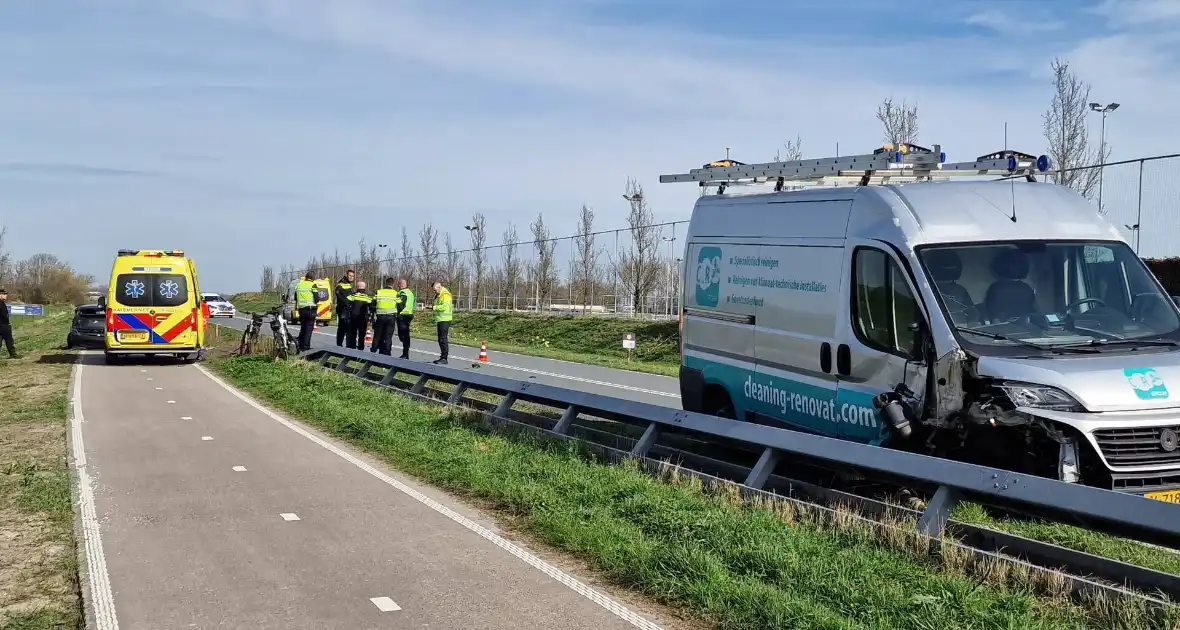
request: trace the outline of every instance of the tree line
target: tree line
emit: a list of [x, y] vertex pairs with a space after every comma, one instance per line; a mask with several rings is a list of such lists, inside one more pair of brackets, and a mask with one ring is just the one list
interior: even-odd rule
[[372, 287], [384, 277], [405, 278], [418, 295], [425, 295], [433, 281], [440, 281], [455, 293], [458, 308], [490, 308], [514, 310], [629, 311], [644, 313], [672, 313], [680, 275], [673, 237], [665, 238], [663, 233], [674, 224], [657, 224], [641, 184], [635, 178], [627, 178], [623, 192], [629, 206], [626, 228], [612, 231], [595, 231], [595, 210], [584, 203], [579, 210], [577, 235], [555, 238], [541, 213], [536, 216], [524, 237], [511, 221], [500, 235], [500, 245], [488, 246], [489, 230], [485, 214], [475, 213], [465, 228], [469, 242], [459, 245], [450, 233], [444, 233], [428, 222], [421, 227], [415, 237], [403, 226], [399, 245], [391, 252], [389, 246], [360, 240], [357, 253], [336, 251], [312, 257], [303, 266], [263, 267], [260, 283], [261, 291], [286, 291], [292, 281], [310, 270], [316, 277], [338, 278], [349, 268]]
[[[524, 241], [513, 222], [501, 232], [501, 245], [489, 247], [486, 216], [477, 212], [465, 228], [471, 241], [467, 248], [457, 244], [450, 233], [441, 234], [430, 222], [420, 227], [416, 240], [405, 226], [397, 249], [361, 241], [358, 254], [336, 252], [310, 258], [304, 266], [263, 267], [260, 288], [264, 291], [282, 290], [295, 278], [310, 270], [318, 277], [338, 278], [349, 267], [373, 286], [385, 276], [404, 277], [420, 296], [438, 279], [457, 293], [457, 306], [478, 308], [545, 309], [563, 305], [574, 312], [596, 309], [643, 312], [675, 312], [682, 265], [674, 246], [665, 254], [663, 241], [675, 245], [676, 234], [666, 238], [665, 229], [676, 224], [656, 224], [642, 187], [634, 178], [627, 178], [623, 194], [630, 207], [625, 229], [595, 232], [595, 212], [587, 205], [581, 207], [576, 235], [559, 239], [553, 238], [541, 213], [530, 224]], [[1095, 147], [1086, 124], [1091, 86], [1071, 70], [1068, 60], [1056, 59], [1052, 62], [1052, 96], [1041, 120], [1048, 154], [1054, 161], [1053, 181], [1072, 188], [1090, 200], [1096, 191], [1100, 170], [1092, 167], [1104, 163], [1110, 155], [1110, 145]], [[917, 143], [919, 139], [918, 104], [886, 98], [876, 110], [886, 144]], [[804, 159], [801, 134], [776, 151], [775, 162]], [[563, 270], [557, 261], [559, 240], [571, 242]]]
[[12, 302], [35, 304], [83, 304], [94, 280], [92, 276], [79, 273], [55, 255], [47, 253], [34, 254], [23, 260], [16, 260], [7, 246], [7, 228], [0, 225], [0, 288], [6, 289]]

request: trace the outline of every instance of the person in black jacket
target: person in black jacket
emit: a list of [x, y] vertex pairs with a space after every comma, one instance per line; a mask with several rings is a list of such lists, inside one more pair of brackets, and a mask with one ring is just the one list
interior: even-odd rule
[[353, 292], [353, 286], [355, 275], [353, 269], [348, 269], [345, 274], [336, 284], [334, 295], [334, 307], [337, 313], [337, 324], [336, 345], [339, 347], [343, 346], [352, 326], [348, 298]]
[[364, 350], [366, 333], [368, 329], [368, 325], [372, 318], [374, 298], [366, 292], [366, 284], [363, 280], [356, 282], [354, 291], [348, 296], [347, 301], [351, 326], [347, 340], [347, 348], [351, 349]]
[[0, 289], [0, 339], [6, 347], [10, 358], [14, 359], [19, 358], [15, 348], [13, 335], [10, 320], [10, 311], [7, 303], [8, 295], [6, 289]]

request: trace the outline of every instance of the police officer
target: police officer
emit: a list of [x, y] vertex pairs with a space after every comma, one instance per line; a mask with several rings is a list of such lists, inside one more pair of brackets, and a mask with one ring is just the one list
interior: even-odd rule
[[355, 290], [345, 298], [349, 315], [350, 327], [346, 346], [350, 349], [364, 350], [366, 332], [371, 318], [374, 298], [366, 292], [366, 284], [363, 280], [356, 282]]
[[348, 269], [343, 277], [337, 282], [334, 293], [334, 306], [337, 311], [337, 326], [336, 343], [338, 347], [343, 346], [345, 341], [348, 337], [351, 325], [350, 310], [347, 296], [353, 294], [354, 270]]
[[453, 298], [448, 289], [436, 281], [432, 287], [436, 295], [433, 308], [437, 331], [438, 342], [440, 350], [440, 358], [432, 363], [443, 365], [448, 364], [449, 342], [449, 328], [453, 318]]
[[383, 288], [377, 290], [374, 302], [375, 321], [374, 328], [374, 344], [371, 350], [387, 356], [391, 356], [392, 339], [396, 324], [398, 292], [393, 288], [395, 283], [394, 278], [386, 278]]
[[297, 284], [295, 288], [296, 306], [298, 310], [300, 327], [297, 346], [300, 352], [310, 350], [316, 315], [315, 286], [313, 282], [313, 274], [309, 272]]
[[407, 287], [406, 279], [400, 279], [399, 283], [396, 324], [398, 337], [402, 344], [402, 352], [399, 358], [408, 359], [411, 339], [410, 333], [415, 303], [415, 296], [412, 290]]
[[0, 339], [5, 345], [9, 355], [13, 359], [19, 358], [15, 348], [13, 335], [10, 320], [10, 311], [7, 303], [8, 295], [6, 289], [0, 289]]

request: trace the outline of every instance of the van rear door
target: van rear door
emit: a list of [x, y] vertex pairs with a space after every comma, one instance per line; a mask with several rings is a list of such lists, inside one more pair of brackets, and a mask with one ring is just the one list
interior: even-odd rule
[[186, 270], [180, 267], [161, 267], [157, 270], [134, 266], [130, 271], [116, 275], [113, 294], [117, 303], [112, 306], [112, 327], [118, 347], [182, 347], [191, 348], [197, 345], [196, 321], [194, 317], [193, 295]]

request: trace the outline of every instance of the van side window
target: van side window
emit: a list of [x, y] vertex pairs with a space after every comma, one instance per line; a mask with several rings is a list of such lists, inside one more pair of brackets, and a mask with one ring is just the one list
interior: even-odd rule
[[919, 312], [916, 301], [906, 282], [904, 273], [890, 257], [882, 251], [869, 248], [861, 248], [855, 252], [853, 281], [855, 293], [853, 301], [853, 325], [858, 338], [868, 346], [881, 351], [909, 357], [914, 346], [916, 332], [912, 329], [918, 320]]

